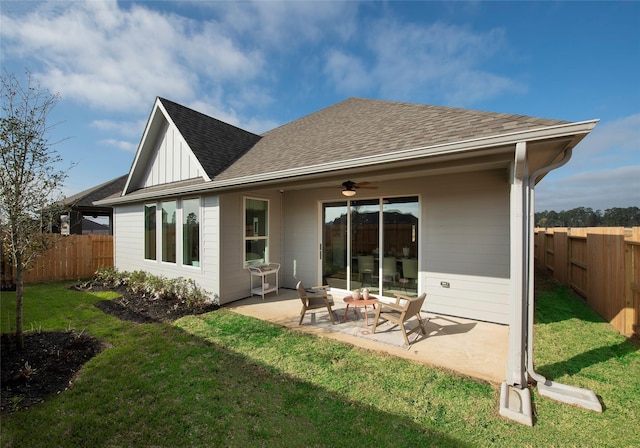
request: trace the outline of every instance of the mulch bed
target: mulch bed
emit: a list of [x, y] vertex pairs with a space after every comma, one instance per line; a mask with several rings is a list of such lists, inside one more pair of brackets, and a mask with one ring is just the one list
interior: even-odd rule
[[[214, 303], [201, 304], [188, 304], [183, 301], [164, 299], [156, 299], [130, 293], [125, 287], [108, 290], [117, 292], [121, 297], [116, 299], [99, 301], [94, 304], [97, 308], [122, 320], [140, 323], [167, 322], [172, 322], [186, 315], [197, 315], [216, 310], [220, 307]], [[87, 288], [75, 287], [75, 289], [82, 291], [103, 291], [108, 289], [95, 285]]]
[[99, 353], [104, 348], [102, 342], [85, 332], [79, 333], [71, 331], [68, 332], [30, 332], [24, 334], [24, 350], [17, 350], [15, 335], [1, 335], [1, 375], [0, 412], [5, 413], [26, 408], [43, 401], [48, 397], [73, 387], [74, 377], [84, 363]]
[[[74, 378], [84, 363], [101, 352], [106, 347], [102, 342], [86, 332], [65, 331], [61, 332], [36, 332], [24, 333], [24, 350], [17, 350], [15, 335], [3, 335], [0, 339], [0, 353], [1, 357], [0, 372], [0, 413], [5, 414], [29, 407], [73, 387]], [[114, 290], [122, 296], [118, 299], [97, 301], [94, 305], [101, 310], [122, 320], [141, 323], [171, 322], [186, 315], [197, 315], [218, 309], [219, 305], [214, 304], [188, 305], [184, 302], [164, 299], [155, 300], [139, 295], [134, 295], [124, 288]], [[72, 286], [78, 291], [103, 291], [108, 289], [95, 285]]]

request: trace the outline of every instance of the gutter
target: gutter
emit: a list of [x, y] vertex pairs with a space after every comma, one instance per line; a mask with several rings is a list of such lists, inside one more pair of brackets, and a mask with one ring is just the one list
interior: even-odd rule
[[404, 161], [474, 151], [499, 146], [509, 146], [521, 141], [536, 141], [575, 135], [587, 135], [599, 120], [590, 120], [581, 122], [564, 124], [548, 127], [472, 139], [463, 141], [416, 148], [340, 161], [326, 163], [265, 173], [218, 181], [209, 181], [197, 186], [186, 186], [170, 188], [161, 192], [156, 191], [147, 193], [133, 194], [97, 201], [96, 205], [112, 205], [137, 202], [155, 198], [188, 194], [205, 191], [222, 190], [251, 185], [257, 185], [289, 179], [336, 171], [377, 165], [394, 162], [400, 160]]

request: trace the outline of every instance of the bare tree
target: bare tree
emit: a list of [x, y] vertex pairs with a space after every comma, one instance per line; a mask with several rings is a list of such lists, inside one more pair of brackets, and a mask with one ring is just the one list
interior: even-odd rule
[[22, 85], [16, 76], [5, 71], [1, 77], [0, 158], [0, 228], [1, 242], [9, 254], [16, 271], [16, 339], [18, 348], [24, 349], [22, 308], [23, 304], [23, 273], [30, 269], [35, 257], [41, 254], [55, 243], [55, 239], [45, 233], [44, 229], [52, 219], [59, 220], [61, 209], [57, 206], [62, 198], [61, 188], [68, 174], [56, 168], [62, 160], [56, 151], [51, 149], [48, 137], [53, 126], [47, 125], [47, 118], [60, 97], [41, 89], [30, 73], [26, 72], [26, 86]]

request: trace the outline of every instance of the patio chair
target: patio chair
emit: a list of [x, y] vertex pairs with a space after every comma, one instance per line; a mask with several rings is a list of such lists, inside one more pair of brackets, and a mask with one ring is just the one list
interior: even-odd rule
[[[426, 297], [426, 292], [417, 297], [411, 297], [401, 294], [395, 294], [396, 298], [395, 303], [379, 302], [376, 312], [372, 332], [375, 334], [378, 325], [387, 321], [398, 325], [402, 331], [406, 345], [410, 346], [408, 335], [413, 333], [419, 331], [426, 335], [425, 323], [420, 316], [421, 308]], [[418, 325], [408, 332], [406, 331], [405, 323], [414, 317], [417, 319]]]
[[320, 309], [325, 308], [328, 310], [330, 319], [334, 325], [336, 324], [332, 308], [335, 304], [331, 295], [327, 294], [327, 289], [330, 286], [318, 286], [311, 288], [311, 291], [306, 291], [301, 281], [296, 286], [298, 296], [302, 302], [302, 308], [300, 314], [301, 315], [299, 325], [302, 325], [305, 314], [307, 310]]

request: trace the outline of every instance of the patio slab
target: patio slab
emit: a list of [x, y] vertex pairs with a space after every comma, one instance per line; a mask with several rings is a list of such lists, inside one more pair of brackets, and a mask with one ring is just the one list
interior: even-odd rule
[[[347, 321], [343, 322], [345, 306], [341, 295], [333, 293], [335, 303], [334, 312], [337, 325], [331, 325], [327, 310], [315, 310], [307, 311], [302, 325], [298, 325], [301, 305], [295, 290], [280, 289], [279, 294], [272, 293], [266, 296], [264, 301], [258, 296], [251, 297], [222, 306], [232, 311], [287, 327], [299, 331], [348, 343], [363, 348], [447, 369], [463, 375], [497, 384], [505, 380], [509, 330], [508, 326], [448, 316], [442, 316], [423, 312], [423, 318], [428, 317], [427, 330], [427, 337], [422, 336], [408, 348], [404, 344], [402, 333], [399, 328], [386, 324], [379, 326], [376, 335], [371, 335], [371, 325], [366, 328], [363, 308], [358, 308], [358, 318], [354, 317], [350, 308]], [[370, 324], [372, 323], [373, 311], [368, 307]], [[410, 336], [410, 340], [417, 338], [415, 334]]]

